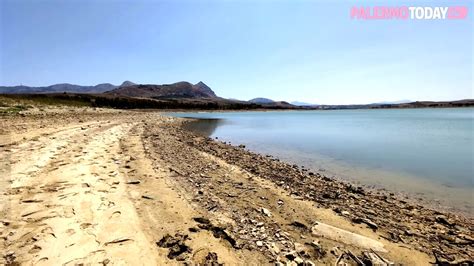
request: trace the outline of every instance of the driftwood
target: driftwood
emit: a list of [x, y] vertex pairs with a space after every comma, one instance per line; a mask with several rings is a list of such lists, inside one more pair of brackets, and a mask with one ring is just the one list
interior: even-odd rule
[[384, 266], [395, 265], [394, 263], [384, 258], [378, 254], [373, 250], [369, 250], [371, 251], [367, 251], [363, 252], [364, 260], [365, 261], [369, 264], [369, 263], [372, 265], [382, 265]]
[[364, 262], [355, 255], [349, 250], [348, 252], [347, 250], [347, 253], [353, 261], [354, 260], [357, 264], [357, 265], [364, 266], [365, 264]]
[[346, 253], [342, 253], [338, 258], [335, 263], [335, 266], [341, 265], [339, 264], [345, 254]]
[[313, 236], [318, 236], [345, 243], [345, 244], [359, 247], [363, 249], [369, 249], [374, 250], [378, 252], [386, 252], [383, 243], [371, 238], [355, 233], [326, 224], [318, 222], [311, 228]]
[[344, 251], [335, 262], [335, 266], [349, 265], [345, 262], [344, 263], [344, 259], [352, 260], [354, 262], [359, 266], [365, 266], [366, 264], [350, 251], [348, 250], [349, 251]]
[[373, 250], [363, 252], [363, 257], [362, 259], [355, 255], [352, 251], [348, 250], [342, 253], [338, 258], [335, 263], [336, 266], [347, 265], [347, 262], [344, 260], [349, 260], [353, 262], [354, 263], [349, 263], [349, 265], [355, 264], [359, 266], [371, 265], [384, 266], [390, 266], [395, 265], [394, 263], [384, 258], [378, 254]]

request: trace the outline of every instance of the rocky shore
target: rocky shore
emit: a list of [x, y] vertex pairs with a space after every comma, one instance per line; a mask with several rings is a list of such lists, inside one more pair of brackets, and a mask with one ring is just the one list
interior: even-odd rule
[[12, 265], [25, 264], [51, 265], [102, 264], [137, 264], [158, 265], [169, 264], [230, 265], [379, 265], [473, 264], [474, 252], [473, 220], [456, 214], [431, 209], [386, 191], [374, 190], [329, 178], [320, 173], [310, 171], [248, 150], [195, 134], [182, 128], [191, 120], [167, 117], [155, 112], [124, 111], [73, 108], [69, 110], [41, 111], [2, 117], [1, 144], [2, 188], [0, 195], [0, 264]]
[[[299, 231], [293, 238], [271, 232], [309, 230], [316, 223], [317, 217], [300, 218], [290, 213], [285, 214], [285, 203], [279, 199], [269, 200], [266, 193], [258, 194], [256, 188], [259, 185], [226, 178], [229, 174], [219, 169], [218, 165], [209, 164], [199, 156], [210, 155], [222, 160], [229, 165], [236, 166], [248, 176], [245, 180], [257, 177], [274, 185], [288, 193], [292, 199], [309, 203], [317, 208], [328, 209], [353, 225], [361, 225], [373, 231], [378, 237], [405, 248], [417, 250], [430, 256], [433, 262], [455, 262], [468, 261], [474, 257], [473, 221], [460, 215], [440, 212], [409, 201], [389, 192], [381, 190], [371, 190], [329, 178], [320, 173], [314, 173], [294, 165], [287, 164], [269, 156], [265, 156], [248, 151], [244, 146], [235, 147], [225, 143], [197, 135], [182, 129], [187, 121], [172, 121], [158, 128], [151, 126], [145, 131], [149, 133], [145, 139], [155, 148], [166, 152], [160, 159], [165, 161], [176, 174], [177, 178], [195, 196], [191, 199], [211, 211], [218, 211], [223, 209], [237, 222], [233, 232], [244, 247], [254, 248], [267, 252], [268, 256], [279, 260], [272, 247], [279, 243], [288, 248], [287, 252], [295, 251], [294, 244], [315, 247], [317, 252], [309, 258], [320, 260], [336, 249], [336, 244], [322, 245], [307, 241]], [[264, 216], [276, 212], [282, 215], [285, 221], [280, 223]], [[163, 129], [167, 132], [166, 142], [157, 142], [153, 136], [163, 136]], [[214, 180], [211, 175], [216, 175], [224, 180]], [[248, 202], [249, 206], [245, 204], [240, 208], [242, 201]], [[169, 146], [178, 146], [170, 151]], [[364, 258], [363, 251], [359, 258]]]

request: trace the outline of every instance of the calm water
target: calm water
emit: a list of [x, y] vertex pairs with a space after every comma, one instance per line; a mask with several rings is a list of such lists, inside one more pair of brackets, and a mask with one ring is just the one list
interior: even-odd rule
[[474, 136], [474, 108], [447, 109], [353, 110], [261, 112], [203, 113], [184, 113], [175, 115], [183, 117], [210, 118], [195, 123], [194, 128], [204, 134], [237, 144], [245, 144], [250, 150], [273, 155], [288, 162], [300, 164], [312, 169], [322, 171], [329, 176], [334, 176], [362, 183], [418, 195], [431, 200], [435, 199], [442, 204], [466, 211], [472, 214], [474, 198], [474, 172], [473, 168]]

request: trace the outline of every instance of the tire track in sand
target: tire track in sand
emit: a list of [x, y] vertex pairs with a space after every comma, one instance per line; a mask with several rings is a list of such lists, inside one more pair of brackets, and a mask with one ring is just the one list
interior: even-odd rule
[[[9, 211], [4, 207], [2, 212], [7, 219], [0, 226], [5, 260], [18, 262], [22, 264], [72, 265], [84, 263], [153, 264], [156, 256], [152, 249], [153, 245], [147, 241], [141, 230], [135, 209], [126, 196], [124, 177], [119, 173], [119, 168], [122, 163], [120, 156], [119, 139], [125, 136], [132, 125], [124, 123], [108, 125], [104, 127], [92, 126], [88, 129], [73, 129], [64, 131], [45, 137], [40, 138], [35, 142], [23, 142], [24, 147], [11, 147], [11, 176], [13, 184], [6, 194], [9, 200]], [[23, 155], [33, 153], [30, 157]]]

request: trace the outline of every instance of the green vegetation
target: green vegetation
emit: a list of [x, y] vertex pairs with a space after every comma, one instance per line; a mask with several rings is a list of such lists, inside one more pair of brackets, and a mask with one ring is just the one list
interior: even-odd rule
[[40, 108], [43, 106], [63, 106], [86, 107], [95, 107], [121, 109], [163, 109], [210, 110], [243, 110], [266, 109], [270, 110], [283, 109], [297, 109], [301, 110], [322, 109], [337, 109], [392, 108], [421, 108], [434, 107], [438, 108], [455, 107], [465, 107], [474, 106], [474, 100], [464, 100], [448, 102], [416, 102], [403, 104], [385, 105], [324, 105], [316, 107], [299, 107], [288, 105], [251, 103], [245, 102], [234, 101], [218, 98], [137, 98], [104, 94], [85, 94], [63, 93], [53, 93], [51, 94], [0, 94], [0, 109], [2, 113], [17, 113], [23, 110], [24, 106], [36, 106]]
[[60, 105], [82, 107], [97, 107], [123, 109], [187, 109], [226, 110], [242, 110], [263, 108], [268, 109], [281, 109], [284, 107], [265, 107], [259, 104], [253, 104], [236, 102], [223, 100], [183, 99], [146, 99], [140, 98], [120, 97], [108, 95], [86, 94], [77, 94], [63, 93], [61, 94], [8, 94], [0, 95], [0, 102], [8, 101], [13, 102], [18, 102], [35, 105]]
[[11, 106], [6, 106], [2, 105], [0, 108], [0, 115], [11, 114], [16, 114], [20, 112], [21, 111], [26, 110], [32, 107], [30, 106], [19, 105]]

